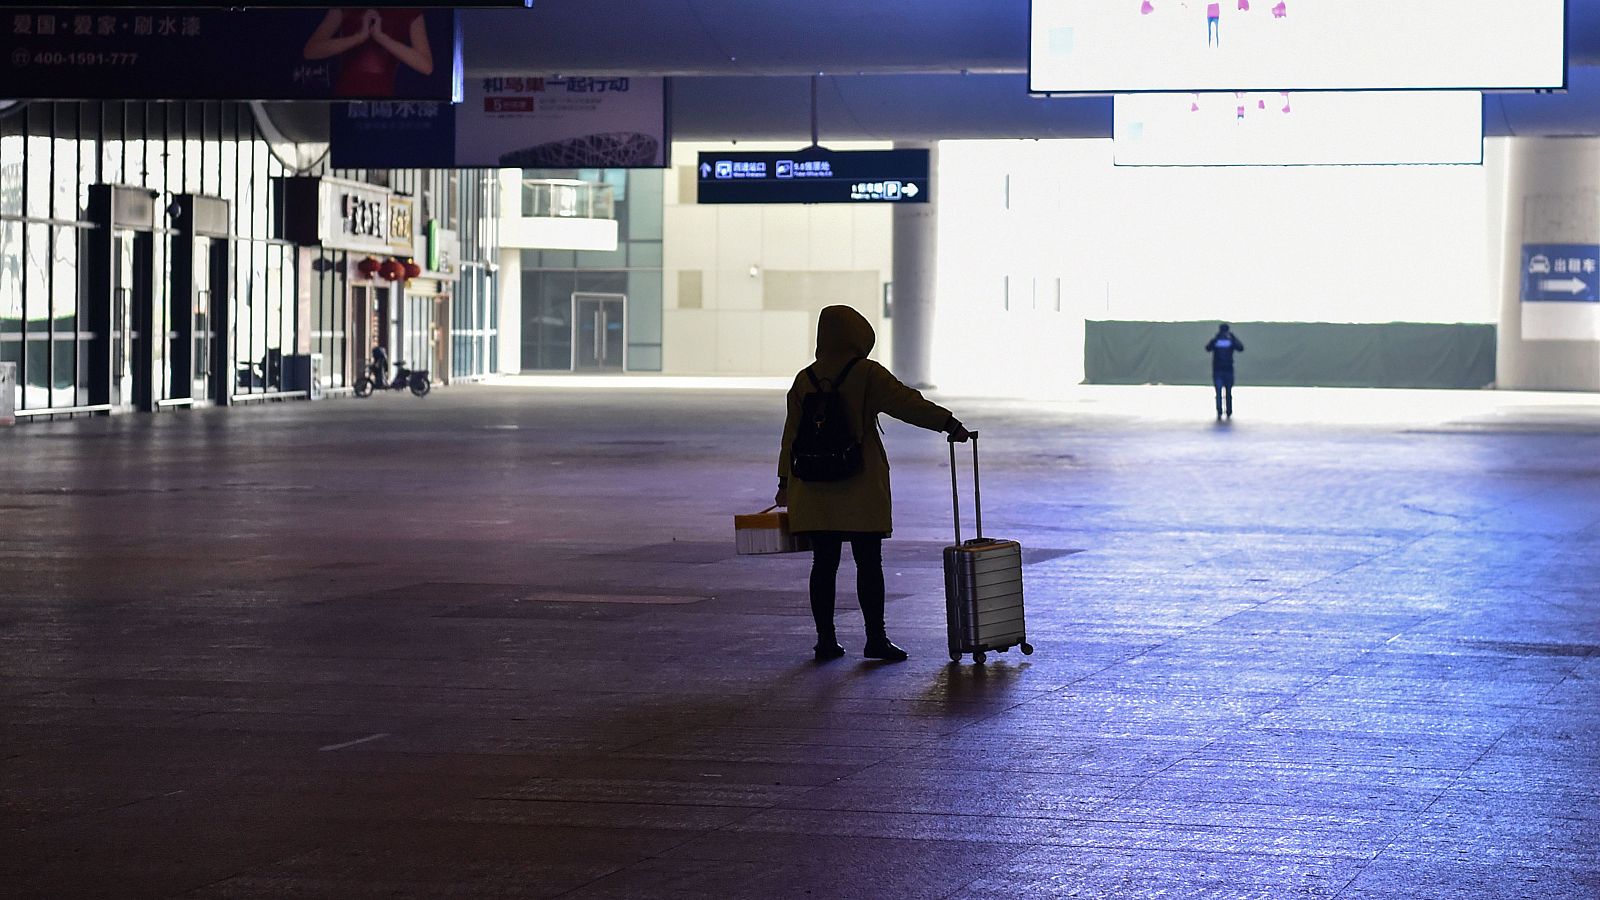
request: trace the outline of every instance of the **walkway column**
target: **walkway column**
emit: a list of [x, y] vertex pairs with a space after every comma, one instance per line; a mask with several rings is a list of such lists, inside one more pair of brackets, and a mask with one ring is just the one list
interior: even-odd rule
[[[1590, 271], [1591, 263], [1580, 262], [1578, 272], [1568, 272], [1573, 260], [1600, 260], [1600, 140], [1592, 138], [1512, 138], [1506, 150], [1500, 319], [1497, 341], [1497, 386], [1505, 390], [1600, 390], [1600, 302], [1582, 302], [1583, 297], [1600, 296], [1600, 271]], [[1567, 296], [1567, 300], [1524, 301], [1524, 274], [1530, 270], [1537, 296]], [[1594, 248], [1589, 253], [1574, 248], [1562, 252], [1552, 244]]]
[[928, 148], [930, 153], [930, 181], [927, 204], [894, 205], [892, 234], [893, 346], [892, 370], [904, 383], [920, 388], [932, 387], [932, 345], [936, 281], [938, 169], [938, 147], [935, 143], [896, 143], [896, 149]]
[[[522, 250], [514, 248], [501, 248], [498, 252], [497, 292], [498, 298], [498, 373], [516, 374], [522, 372]], [[521, 169], [501, 169], [498, 173], [501, 219], [520, 218], [522, 211]]]

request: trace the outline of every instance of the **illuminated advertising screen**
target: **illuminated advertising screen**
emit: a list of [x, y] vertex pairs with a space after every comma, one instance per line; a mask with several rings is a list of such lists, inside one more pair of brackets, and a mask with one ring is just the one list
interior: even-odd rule
[[1565, 0], [1136, 0], [1033, 0], [1031, 8], [1030, 90], [1037, 93], [1106, 93], [1239, 90], [1533, 89], [1565, 86]]
[[1477, 91], [1387, 91], [1383, 92], [1247, 92], [1117, 95], [1114, 99], [1113, 155], [1116, 166], [1373, 165], [1406, 164], [1478, 164], [1482, 163], [1483, 96]]

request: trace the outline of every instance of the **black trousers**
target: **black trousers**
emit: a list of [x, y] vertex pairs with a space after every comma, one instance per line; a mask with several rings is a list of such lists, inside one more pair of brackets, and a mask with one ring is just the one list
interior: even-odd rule
[[857, 594], [868, 640], [879, 640], [885, 638], [885, 583], [882, 566], [882, 535], [873, 533], [814, 532], [810, 534], [813, 550], [813, 561], [809, 582], [810, 603], [820, 643], [835, 640], [834, 619], [837, 575], [841, 560], [843, 542], [850, 542], [856, 569]]

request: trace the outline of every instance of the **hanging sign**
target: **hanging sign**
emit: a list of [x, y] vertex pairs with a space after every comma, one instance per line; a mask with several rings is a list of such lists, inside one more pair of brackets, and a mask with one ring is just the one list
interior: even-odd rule
[[698, 164], [698, 203], [722, 203], [926, 203], [929, 199], [930, 156], [928, 150], [834, 151], [814, 147], [788, 152], [700, 152]]

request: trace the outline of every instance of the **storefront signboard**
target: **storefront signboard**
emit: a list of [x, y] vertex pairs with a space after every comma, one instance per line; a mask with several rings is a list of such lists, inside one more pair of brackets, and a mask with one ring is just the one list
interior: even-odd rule
[[388, 245], [390, 250], [401, 255], [413, 255], [415, 239], [414, 218], [414, 203], [411, 198], [394, 196], [389, 196], [388, 201]]
[[669, 164], [666, 79], [633, 77], [546, 77], [531, 75], [472, 78], [465, 84], [465, 100], [459, 105], [373, 101], [338, 104], [332, 108], [331, 163], [340, 168], [448, 167], [589, 168], [664, 167]]
[[383, 187], [335, 178], [294, 177], [284, 179], [285, 226], [284, 238], [297, 244], [381, 255], [412, 255], [414, 246], [414, 200], [396, 196]]
[[437, 220], [430, 220], [426, 235], [426, 247], [423, 255], [425, 272], [428, 276], [448, 281], [459, 280], [460, 275], [459, 266], [461, 251], [461, 244], [458, 231], [437, 227]]
[[137, 6], [96, 8], [22, 7], [0, 12], [0, 99], [157, 99], [322, 100], [360, 98], [411, 101], [455, 101], [461, 98], [460, 32], [454, 10], [348, 8], [237, 10]]
[[326, 179], [321, 182], [321, 201], [319, 205], [323, 222], [319, 235], [321, 245], [329, 248], [377, 252], [387, 252], [390, 248], [388, 236], [389, 220], [389, 195], [387, 191], [367, 186]]

